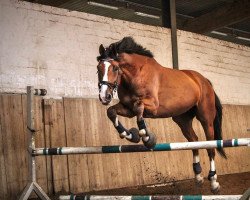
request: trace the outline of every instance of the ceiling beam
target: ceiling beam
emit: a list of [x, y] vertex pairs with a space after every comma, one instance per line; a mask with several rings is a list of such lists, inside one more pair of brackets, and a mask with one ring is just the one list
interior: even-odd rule
[[90, 1], [99, 3], [114, 6], [116, 7], [130, 9], [136, 12], [142, 12], [148, 14], [159, 16], [161, 15], [160, 10], [161, 12], [161, 9], [154, 7], [148, 6], [142, 3], [142, 4], [137, 3], [126, 0], [90, 0]]
[[190, 19], [186, 21], [182, 27], [180, 27], [180, 28], [188, 31], [202, 34], [211, 32], [212, 31], [225, 26], [239, 22], [250, 17], [250, 1], [248, 0], [238, 0], [231, 3], [229, 3], [210, 12], [196, 18]]
[[233, 37], [240, 37], [249, 38], [250, 40], [250, 32], [245, 31], [233, 28], [228, 27], [224, 27], [224, 28], [219, 29], [216, 31], [224, 33]]
[[55, 1], [51, 0], [25, 0], [33, 3], [35, 3], [42, 4], [51, 6], [58, 7], [63, 4], [67, 2], [69, 2], [69, 0], [59, 0]]

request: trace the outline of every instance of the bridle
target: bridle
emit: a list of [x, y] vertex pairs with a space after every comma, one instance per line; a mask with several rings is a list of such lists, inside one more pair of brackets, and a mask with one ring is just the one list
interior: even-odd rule
[[[113, 83], [112, 83], [108, 81], [99, 81], [98, 86], [100, 91], [102, 85], [106, 85], [111, 89], [112, 89], [113, 92], [116, 92], [118, 88], [118, 77], [120, 76], [117, 76], [117, 78], [115, 82]], [[108, 58], [106, 59], [102, 59], [99, 61], [105, 61], [109, 62], [115, 59]]]

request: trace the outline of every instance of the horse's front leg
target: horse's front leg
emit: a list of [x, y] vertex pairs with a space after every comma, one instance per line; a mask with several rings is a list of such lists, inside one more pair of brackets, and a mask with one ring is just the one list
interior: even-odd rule
[[136, 113], [137, 119], [137, 123], [139, 130], [139, 134], [142, 138], [142, 140], [145, 146], [150, 149], [153, 149], [156, 144], [156, 138], [155, 134], [151, 133], [148, 129], [145, 121], [143, 117], [144, 108], [144, 104], [141, 102], [136, 102], [134, 105], [134, 112]]
[[128, 130], [125, 128], [123, 126], [118, 119], [118, 115], [131, 118], [135, 116], [135, 114], [120, 103], [117, 104], [108, 108], [107, 113], [107, 115], [111, 121], [112, 121], [115, 128], [118, 132], [120, 136], [120, 138], [125, 138], [131, 142], [138, 143], [140, 142], [140, 138], [138, 130], [135, 128]]

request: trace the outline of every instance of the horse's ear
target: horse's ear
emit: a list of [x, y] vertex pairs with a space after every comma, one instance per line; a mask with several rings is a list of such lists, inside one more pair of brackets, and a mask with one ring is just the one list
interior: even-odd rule
[[105, 51], [105, 49], [103, 45], [101, 44], [99, 47], [99, 52], [101, 56]]
[[114, 45], [110, 45], [109, 49], [111, 49], [111, 52], [110, 53], [112, 58], [117, 59], [118, 55], [118, 53], [116, 49], [116, 46]]

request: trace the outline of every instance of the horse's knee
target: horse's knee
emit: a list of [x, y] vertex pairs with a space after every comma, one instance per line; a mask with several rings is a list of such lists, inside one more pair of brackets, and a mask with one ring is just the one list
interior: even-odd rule
[[117, 115], [117, 113], [115, 109], [111, 106], [111, 108], [110, 106], [107, 110], [107, 116], [108, 116], [110, 120], [115, 120], [115, 119]]

